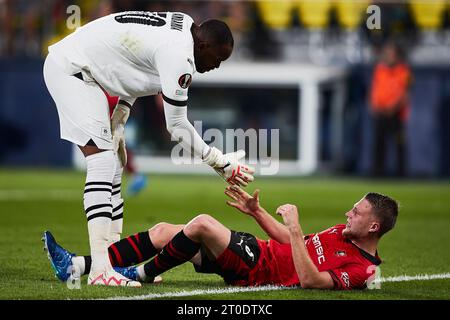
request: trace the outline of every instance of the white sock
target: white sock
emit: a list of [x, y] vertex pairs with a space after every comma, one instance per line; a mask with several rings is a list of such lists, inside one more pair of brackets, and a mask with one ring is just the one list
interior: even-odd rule
[[72, 262], [73, 266], [79, 273], [80, 276], [84, 274], [85, 272], [85, 258], [82, 256], [76, 256], [72, 257]]
[[87, 172], [84, 196], [84, 207], [88, 222], [89, 241], [90, 245], [92, 262], [91, 269], [91, 273], [96, 274], [112, 268], [109, 260], [108, 251], [108, 242], [111, 225], [112, 210], [111, 195], [113, 177], [115, 170], [114, 154], [112, 150], [108, 150], [86, 157], [87, 165]]
[[112, 268], [109, 258], [108, 251], [108, 237], [111, 223], [111, 219], [106, 217], [99, 217], [88, 221], [89, 240], [91, 251], [92, 264], [90, 273], [94, 274], [102, 272]]
[[115, 156], [116, 168], [112, 183], [112, 193], [111, 200], [113, 208], [112, 212], [112, 216], [111, 227], [109, 238], [109, 244], [115, 243], [121, 239], [121, 237], [123, 226], [123, 211], [124, 201], [121, 194], [121, 182], [122, 180], [123, 168], [117, 155]]
[[123, 224], [123, 218], [119, 218], [121, 219], [111, 221], [111, 226], [110, 233], [108, 241], [108, 245], [110, 245], [116, 242], [120, 241], [122, 232]]

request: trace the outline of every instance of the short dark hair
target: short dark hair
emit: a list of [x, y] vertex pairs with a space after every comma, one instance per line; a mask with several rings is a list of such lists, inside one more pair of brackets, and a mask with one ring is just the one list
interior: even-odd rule
[[394, 227], [397, 219], [399, 208], [397, 201], [385, 195], [377, 193], [372, 192], [366, 194], [364, 198], [372, 205], [373, 212], [380, 221], [380, 229], [378, 234], [379, 238]]
[[214, 19], [210, 19], [203, 22], [200, 26], [201, 31], [206, 38], [214, 45], [230, 45], [232, 48], [234, 45], [234, 41], [232, 33], [228, 26], [225, 22], [218, 20]]

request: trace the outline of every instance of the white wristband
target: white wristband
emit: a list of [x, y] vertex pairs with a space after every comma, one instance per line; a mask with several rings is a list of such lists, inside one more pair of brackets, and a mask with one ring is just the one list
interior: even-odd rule
[[223, 156], [223, 154], [221, 151], [214, 147], [210, 147], [208, 151], [203, 159], [203, 162], [213, 167], [217, 166], [219, 161]]

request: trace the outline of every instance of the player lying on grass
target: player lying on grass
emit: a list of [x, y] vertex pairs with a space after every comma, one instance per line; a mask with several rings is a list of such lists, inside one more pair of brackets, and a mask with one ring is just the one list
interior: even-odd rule
[[[269, 284], [290, 286], [299, 285], [303, 288], [332, 289], [363, 289], [381, 261], [377, 253], [377, 246], [381, 236], [394, 227], [398, 213], [398, 203], [389, 197], [376, 193], [368, 193], [346, 213], [347, 223], [334, 226], [318, 233], [304, 236], [299, 222], [297, 206], [289, 204], [281, 205], [275, 212], [283, 217], [284, 224], [280, 223], [259, 205], [259, 189], [251, 196], [237, 186], [229, 186], [224, 192], [234, 201], [227, 201], [228, 204], [253, 217], [271, 239], [261, 240], [248, 233], [232, 231], [210, 216], [205, 214], [198, 215], [185, 225], [175, 225], [163, 222], [157, 224], [147, 231], [131, 236], [113, 244], [109, 248], [110, 260], [116, 271], [133, 280], [144, 282], [151, 282], [162, 273], [189, 260], [194, 264], [195, 270], [202, 273], [215, 273], [223, 277], [226, 283], [231, 285], [252, 286]], [[72, 266], [82, 274], [89, 274], [90, 257], [75, 256], [58, 245], [48, 230], [43, 236], [52, 263], [60, 280], [68, 280], [67, 269]], [[133, 266], [151, 258], [154, 258], [143, 265]]]

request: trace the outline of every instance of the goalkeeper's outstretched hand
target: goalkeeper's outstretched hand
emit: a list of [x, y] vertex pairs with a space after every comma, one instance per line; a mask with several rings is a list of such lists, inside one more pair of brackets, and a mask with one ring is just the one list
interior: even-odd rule
[[211, 147], [209, 151], [203, 161], [208, 164], [226, 181], [231, 185], [236, 185], [246, 187], [250, 181], [251, 183], [254, 179], [253, 174], [255, 171], [253, 167], [240, 163], [239, 160], [245, 157], [245, 151], [239, 150], [235, 152], [224, 154], [223, 155], [221, 151], [214, 147]]

